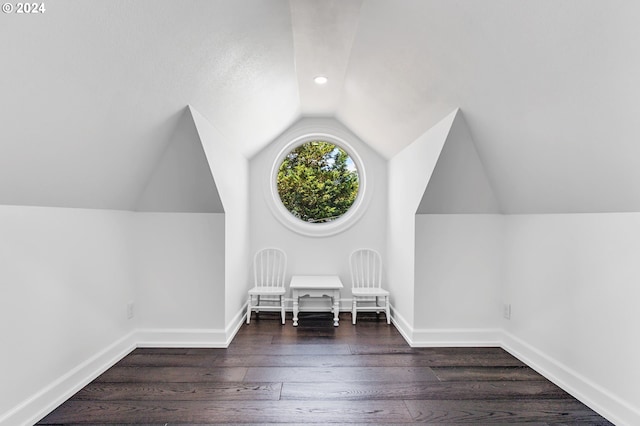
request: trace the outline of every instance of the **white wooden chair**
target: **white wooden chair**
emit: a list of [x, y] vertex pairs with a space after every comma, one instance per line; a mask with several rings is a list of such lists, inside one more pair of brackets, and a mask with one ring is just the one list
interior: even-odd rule
[[[356, 324], [357, 311], [374, 311], [378, 313], [384, 311], [386, 315], [387, 324], [390, 324], [389, 292], [381, 288], [382, 276], [382, 263], [380, 254], [376, 251], [371, 249], [360, 249], [353, 252], [350, 256], [350, 269], [351, 273], [353, 302], [352, 307], [352, 323]], [[379, 298], [383, 298], [383, 303], [381, 306]]]
[[286, 255], [282, 250], [275, 248], [266, 248], [259, 251], [255, 254], [253, 263], [254, 275], [254, 287], [248, 291], [247, 318], [245, 323], [250, 324], [251, 312], [268, 311], [281, 311], [282, 324], [285, 324], [285, 276], [287, 264], [287, 259]]

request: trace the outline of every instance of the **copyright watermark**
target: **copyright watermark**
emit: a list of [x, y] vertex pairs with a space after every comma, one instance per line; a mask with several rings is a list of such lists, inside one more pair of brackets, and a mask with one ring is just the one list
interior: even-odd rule
[[11, 3], [7, 2], [2, 4], [2, 12], [5, 14], [43, 14], [46, 12], [46, 8], [45, 3]]

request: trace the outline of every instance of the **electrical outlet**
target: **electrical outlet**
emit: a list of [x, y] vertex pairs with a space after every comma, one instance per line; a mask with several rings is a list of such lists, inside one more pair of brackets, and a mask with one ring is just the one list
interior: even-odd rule
[[506, 319], [510, 319], [511, 317], [511, 304], [509, 304], [505, 303], [504, 305], [503, 303], [503, 317]]
[[134, 316], [134, 303], [135, 302], [131, 301], [127, 303], [127, 317], [128, 319], [132, 319]]

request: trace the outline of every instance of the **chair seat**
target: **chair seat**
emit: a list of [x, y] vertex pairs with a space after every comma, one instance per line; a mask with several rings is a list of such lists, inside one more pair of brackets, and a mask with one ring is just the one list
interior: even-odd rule
[[383, 289], [379, 288], [352, 288], [352, 295], [358, 297], [358, 296], [362, 297], [371, 296], [369, 297], [377, 296], [381, 297], [384, 296], [388, 296], [389, 292]]
[[287, 292], [286, 291], [284, 287], [254, 287], [248, 291], [249, 295], [272, 295], [276, 296], [279, 295], [283, 295]]

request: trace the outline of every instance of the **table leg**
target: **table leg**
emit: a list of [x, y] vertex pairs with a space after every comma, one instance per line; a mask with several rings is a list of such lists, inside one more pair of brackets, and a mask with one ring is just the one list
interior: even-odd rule
[[293, 325], [294, 327], [298, 326], [298, 317], [299, 303], [297, 291], [293, 291]]
[[334, 303], [333, 307], [334, 315], [334, 325], [335, 327], [339, 326], [339, 304], [340, 306], [339, 299], [339, 293], [334, 295], [333, 299]]

